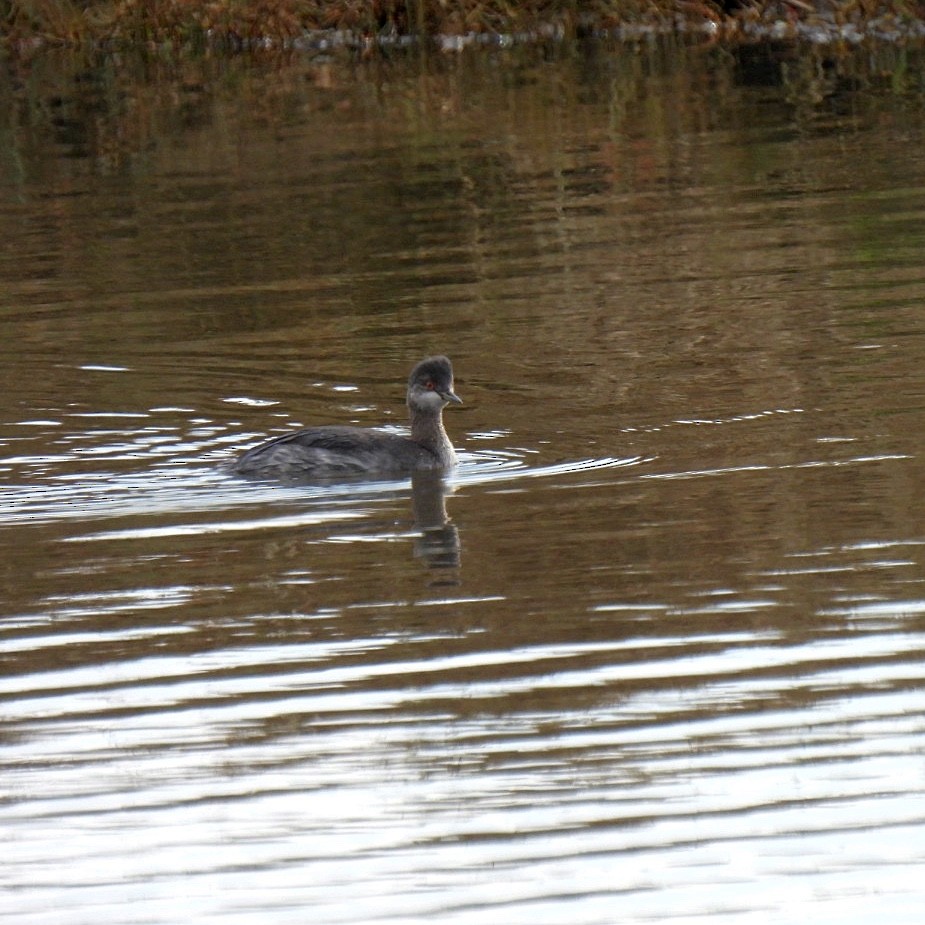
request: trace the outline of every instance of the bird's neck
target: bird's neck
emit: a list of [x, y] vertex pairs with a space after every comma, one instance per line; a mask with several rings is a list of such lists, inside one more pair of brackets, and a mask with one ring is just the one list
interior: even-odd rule
[[435, 455], [443, 466], [453, 465], [456, 460], [455, 452], [443, 425], [442, 416], [442, 408], [435, 411], [416, 409], [410, 406], [411, 439]]

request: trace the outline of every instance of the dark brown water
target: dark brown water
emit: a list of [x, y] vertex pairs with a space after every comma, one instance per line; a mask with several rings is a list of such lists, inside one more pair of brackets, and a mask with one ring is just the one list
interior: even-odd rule
[[[0, 197], [2, 677], [0, 914], [14, 923], [343, 923], [918, 922], [925, 869], [925, 117], [913, 68], [800, 56], [768, 64], [714, 50], [636, 48], [340, 65], [324, 61], [198, 63], [133, 84], [121, 70], [35, 70], [8, 80]], [[403, 383], [411, 363], [435, 350], [452, 355], [464, 407], [446, 412], [462, 463], [448, 479], [282, 487], [237, 481], [222, 468], [239, 448], [299, 423], [403, 424]]]

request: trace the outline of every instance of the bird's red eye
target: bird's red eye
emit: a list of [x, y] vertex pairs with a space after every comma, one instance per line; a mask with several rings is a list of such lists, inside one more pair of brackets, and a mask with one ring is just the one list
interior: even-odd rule
[[425, 384], [425, 388], [428, 390], [433, 390], [436, 388], [435, 384], [433, 380], [427, 380]]

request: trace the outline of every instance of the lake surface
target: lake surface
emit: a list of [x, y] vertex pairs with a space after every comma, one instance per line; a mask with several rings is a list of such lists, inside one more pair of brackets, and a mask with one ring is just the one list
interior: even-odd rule
[[[925, 114], [917, 51], [687, 47], [553, 47], [347, 63], [321, 56], [144, 63], [37, 61], [0, 79], [0, 319], [0, 550], [2, 561], [0, 798], [0, 917], [14, 923], [304, 923], [910, 923], [920, 921], [925, 858]], [[433, 351], [451, 355], [464, 405], [445, 416], [462, 461], [447, 479], [285, 486], [236, 480], [224, 467], [239, 449], [302, 423], [404, 424], [403, 384], [412, 363]]]

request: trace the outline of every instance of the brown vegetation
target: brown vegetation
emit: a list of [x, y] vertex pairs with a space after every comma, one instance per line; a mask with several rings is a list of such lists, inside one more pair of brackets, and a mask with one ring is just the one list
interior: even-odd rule
[[523, 36], [550, 34], [569, 36], [633, 24], [669, 30], [681, 25], [712, 24], [722, 33], [735, 36], [743, 25], [759, 23], [791, 24], [797, 21], [831, 24], [921, 21], [925, 16], [923, 0], [892, 0], [886, 4], [869, 0], [583, 0], [337, 0], [0, 0], [0, 33], [11, 49], [51, 45], [181, 46], [207, 43], [237, 47], [253, 44], [284, 45], [318, 29], [348, 32], [357, 40], [399, 36], [454, 36], [487, 33]]

